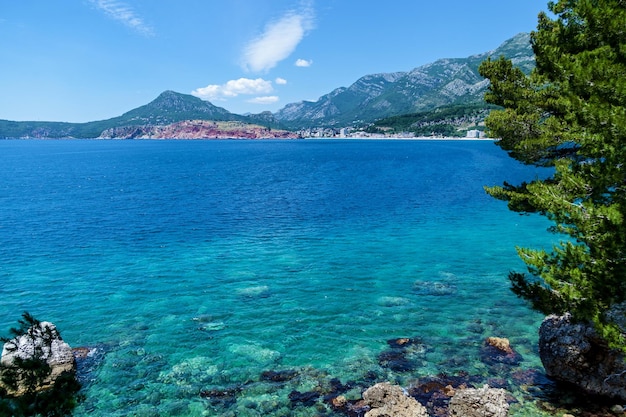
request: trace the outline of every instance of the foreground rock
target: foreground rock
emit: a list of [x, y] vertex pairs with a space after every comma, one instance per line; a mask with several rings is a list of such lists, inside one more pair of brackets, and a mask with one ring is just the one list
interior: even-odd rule
[[[604, 340], [600, 338], [591, 324], [585, 323], [575, 323], [569, 313], [562, 316], [551, 315], [544, 320], [539, 331], [539, 351], [541, 360], [548, 376], [560, 381], [572, 384], [591, 394], [610, 397], [626, 401], [626, 358], [621, 351], [609, 348]], [[613, 308], [609, 315], [621, 316], [623, 321], [625, 316], [626, 304]]]
[[365, 414], [365, 417], [428, 417], [426, 408], [414, 399], [406, 395], [401, 387], [387, 383], [379, 383], [364, 391], [363, 398], [365, 403], [372, 409]]
[[506, 417], [508, 414], [509, 405], [506, 399], [506, 391], [503, 389], [495, 389], [485, 385], [483, 388], [477, 389], [470, 388], [457, 390], [450, 401], [449, 412], [449, 417]]
[[61, 337], [55, 325], [49, 322], [38, 322], [38, 324], [30, 327], [26, 333], [5, 343], [0, 361], [4, 372], [17, 371], [17, 390], [13, 390], [8, 387], [4, 387], [10, 395], [19, 396], [25, 393], [29, 388], [25, 380], [23, 371], [16, 367], [16, 362], [18, 358], [22, 360], [39, 359], [45, 362], [49, 367], [49, 373], [39, 380], [34, 388], [36, 391], [50, 388], [60, 375], [66, 372], [75, 372], [76, 368], [75, 359], [71, 348]]

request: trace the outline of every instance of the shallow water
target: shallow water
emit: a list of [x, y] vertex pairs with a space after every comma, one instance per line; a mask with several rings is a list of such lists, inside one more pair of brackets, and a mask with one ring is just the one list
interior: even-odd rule
[[[25, 309], [41, 320], [54, 321], [68, 344], [93, 348], [100, 359], [85, 377], [85, 400], [75, 412], [75, 416], [178, 415], [333, 415], [322, 400], [311, 406], [291, 402], [290, 391], [310, 391], [332, 379], [362, 381], [369, 371], [379, 380], [390, 380], [409, 386], [423, 376], [464, 372], [489, 378], [495, 372], [479, 358], [480, 347], [487, 336], [507, 337], [524, 359], [515, 369], [540, 368], [536, 350], [537, 330], [541, 317], [510, 293], [506, 276], [511, 269], [523, 269], [514, 246], [549, 246], [556, 237], [547, 233], [545, 219], [509, 213], [505, 204], [487, 197], [482, 186], [533, 179], [542, 173], [515, 163], [491, 141], [305, 141], [0, 141], [0, 206], [4, 210], [0, 222], [0, 329], [10, 329]], [[402, 337], [419, 338], [420, 344], [409, 354], [413, 369], [405, 373], [381, 365], [380, 354], [389, 348], [387, 340]], [[260, 374], [268, 370], [297, 370], [298, 378], [282, 383], [263, 381]], [[231, 388], [236, 393], [218, 401], [199, 394]], [[516, 412], [522, 416], [527, 405], [522, 398]], [[358, 388], [346, 395], [359, 396]]]

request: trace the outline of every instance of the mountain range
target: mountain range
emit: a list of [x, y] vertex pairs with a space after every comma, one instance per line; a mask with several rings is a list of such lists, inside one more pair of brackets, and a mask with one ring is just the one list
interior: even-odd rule
[[529, 72], [534, 66], [534, 55], [531, 47], [529, 34], [522, 33], [506, 41], [496, 50], [464, 58], [442, 59], [416, 68], [408, 72], [385, 73], [364, 76], [349, 87], [341, 87], [313, 102], [304, 101], [297, 103], [289, 104], [275, 114], [277, 120], [291, 128], [341, 126], [371, 122], [381, 118], [410, 113], [429, 111], [439, 107], [452, 105], [484, 103], [483, 97], [489, 82], [478, 73], [479, 64], [491, 56], [498, 57], [502, 55], [510, 59], [525, 72]]
[[[477, 73], [479, 64], [489, 57], [506, 56], [527, 73], [534, 67], [534, 57], [528, 33], [522, 33], [508, 40], [495, 50], [465, 58], [441, 59], [406, 72], [387, 73], [367, 75], [359, 79], [349, 87], [341, 87], [321, 97], [316, 102], [306, 101], [289, 104], [275, 113], [266, 112], [250, 115], [238, 115], [193, 96], [166, 90], [150, 103], [127, 112], [120, 116], [106, 120], [83, 123], [45, 122], [21, 122], [0, 120], [0, 138], [45, 138], [152, 137], [164, 131], [184, 138], [185, 131], [176, 130], [177, 125], [194, 130], [194, 138], [203, 133], [199, 129], [207, 123], [188, 124], [180, 122], [191, 121], [235, 122], [243, 125], [249, 124], [268, 137], [285, 137], [285, 130], [297, 130], [315, 128], [362, 126], [387, 117], [419, 112], [423, 113], [447, 106], [486, 106], [482, 97], [489, 83]], [[162, 128], [173, 124], [171, 130]]]

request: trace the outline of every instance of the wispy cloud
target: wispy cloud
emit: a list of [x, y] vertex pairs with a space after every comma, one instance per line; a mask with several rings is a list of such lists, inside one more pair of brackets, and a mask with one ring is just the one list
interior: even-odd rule
[[300, 67], [309, 67], [313, 64], [313, 60], [298, 59], [297, 59], [295, 63], [295, 66]]
[[279, 97], [274, 95], [270, 96], [268, 96], [256, 97], [246, 101], [249, 103], [266, 105], [275, 103], [279, 101]]
[[267, 71], [274, 67], [281, 61], [288, 58], [305, 36], [313, 27], [315, 14], [312, 7], [308, 4], [303, 4], [300, 9], [290, 11], [277, 20], [267, 25], [263, 33], [258, 37], [250, 42], [245, 48], [243, 53], [242, 62], [244, 69], [255, 72]]
[[191, 94], [204, 100], [223, 100], [236, 97], [240, 95], [248, 95], [267, 94], [273, 92], [273, 87], [272, 82], [259, 78], [256, 79], [240, 78], [236, 80], [231, 80], [224, 84], [220, 85], [209, 85], [192, 91]]
[[146, 24], [142, 18], [138, 16], [131, 6], [119, 0], [90, 0], [95, 7], [110, 17], [119, 21], [128, 27], [140, 33], [145, 36], [150, 36], [154, 35], [154, 31], [150, 26]]
[[286, 85], [288, 83], [287, 80], [279, 77], [275, 79], [275, 83], [278, 85]]

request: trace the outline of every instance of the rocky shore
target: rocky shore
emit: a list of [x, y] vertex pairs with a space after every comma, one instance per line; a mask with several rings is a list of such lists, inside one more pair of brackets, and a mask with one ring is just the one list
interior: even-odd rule
[[99, 139], [230, 139], [234, 138], [241, 139], [296, 139], [301, 137], [296, 133], [284, 130], [271, 129], [267, 127], [237, 122], [218, 122], [198, 120], [190, 120], [164, 125], [150, 125], [128, 126], [106, 129], [100, 135]]
[[[429, 348], [418, 336], [387, 340], [387, 349], [378, 354], [378, 369], [368, 371], [358, 380], [342, 381], [324, 371], [311, 368], [271, 369], [262, 372], [257, 379], [226, 386], [208, 386], [197, 393], [207, 411], [224, 416], [238, 416], [246, 410], [265, 415], [296, 415], [312, 409], [320, 415], [355, 417], [506, 417], [511, 409], [541, 410], [542, 415], [587, 417], [625, 416], [624, 409], [618, 402], [623, 400], [623, 382], [607, 384], [616, 371], [603, 362], [598, 367], [599, 376], [590, 379], [598, 384], [582, 385], [583, 391], [560, 385], [539, 369], [525, 369], [521, 367], [523, 359], [506, 338], [490, 337], [484, 339], [477, 352], [487, 372], [479, 375], [460, 372], [455, 375], [418, 376], [420, 359]], [[52, 372], [39, 389], [47, 389], [62, 372], [76, 373], [81, 384], [88, 385], [97, 379], [97, 369], [111, 347], [70, 348], [62, 339], [53, 323], [41, 322], [40, 327], [31, 329], [23, 338], [8, 341], [1, 357], [3, 365], [10, 365], [16, 357], [27, 358], [40, 346], [45, 346], [43, 358], [51, 366]], [[595, 333], [587, 326], [572, 322], [567, 315], [562, 317], [550, 316], [545, 320], [540, 333], [540, 347], [547, 374], [558, 380], [573, 383], [572, 378], [584, 379], [581, 373], [592, 366], [587, 348]], [[191, 376], [182, 371], [173, 375], [161, 375], [170, 383], [184, 387]], [[623, 357], [598, 354], [620, 370], [623, 366]], [[393, 375], [404, 375], [410, 383], [403, 387], [394, 380]], [[582, 391], [604, 395], [605, 399], [586, 395]], [[595, 387], [613, 387], [611, 392], [591, 389]], [[21, 396], [19, 389], [10, 395]]]

